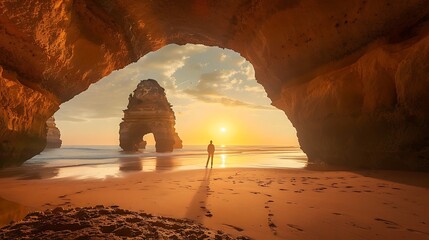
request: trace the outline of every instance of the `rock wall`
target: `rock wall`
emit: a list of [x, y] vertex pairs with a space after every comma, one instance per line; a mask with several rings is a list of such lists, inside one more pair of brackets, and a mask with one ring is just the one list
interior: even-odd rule
[[153, 133], [156, 143], [155, 147], [157, 152], [171, 152], [175, 148], [181, 147], [182, 143], [178, 135], [175, 131], [175, 116], [170, 104], [166, 97], [165, 90], [152, 78], [147, 80], [142, 80], [134, 91], [129, 97], [129, 102], [127, 108], [124, 112], [123, 122], [120, 123], [120, 147], [126, 151], [136, 151], [146, 146], [146, 141], [143, 140], [144, 134]]
[[43, 94], [32, 89], [24, 86], [18, 81], [16, 75], [7, 71], [0, 67], [0, 167], [21, 165], [26, 160], [41, 152], [45, 148], [46, 142], [46, 125], [47, 115], [52, 113], [58, 109], [59, 103], [53, 95], [49, 93]]
[[429, 35], [419, 39], [413, 39], [406, 42], [385, 44], [372, 49], [368, 49], [364, 55], [349, 65], [319, 76], [307, 83], [293, 86], [283, 87], [281, 100], [277, 101], [276, 105], [285, 110], [297, 130], [300, 143], [310, 160], [315, 161], [321, 160], [333, 164], [337, 164], [377, 168], [386, 167], [391, 168], [424, 169], [429, 170], [429, 58]]
[[57, 127], [55, 123], [55, 119], [54, 117], [50, 117], [47, 121], [46, 123], [47, 127], [47, 134], [46, 139], [47, 141], [46, 148], [60, 148], [62, 143], [60, 131]]
[[426, 0], [381, 0], [377, 1], [357, 0], [344, 1], [336, 0], [323, 1], [313, 0], [273, 0], [269, 1], [251, 0], [223, 1], [208, 0], [192, 1], [186, 0], [166, 1], [105, 0], [44, 1], [28, 0], [17, 1], [5, 0], [0, 2], [0, 36], [1, 98], [12, 103], [7, 105], [1, 101], [0, 118], [1, 166], [19, 164], [44, 148], [44, 122], [65, 102], [111, 72], [137, 60], [145, 54], [171, 43], [182, 44], [191, 43], [228, 48], [238, 52], [253, 64], [258, 82], [262, 84], [274, 105], [285, 111], [296, 128], [301, 146], [311, 159], [340, 164], [370, 167], [428, 168], [428, 122], [426, 98], [428, 90], [427, 47], [429, 5]]

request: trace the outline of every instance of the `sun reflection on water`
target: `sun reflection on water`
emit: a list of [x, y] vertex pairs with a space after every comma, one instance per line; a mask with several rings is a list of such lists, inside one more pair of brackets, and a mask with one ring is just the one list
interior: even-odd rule
[[118, 170], [118, 164], [101, 164], [103, 165], [80, 166], [65, 167], [59, 168], [58, 174], [53, 178], [63, 178], [86, 179], [91, 178], [98, 179], [103, 179], [111, 177], [118, 177], [122, 174]]
[[221, 163], [220, 167], [223, 168], [227, 167], [226, 166], [226, 157], [227, 159], [226, 154], [222, 154], [220, 155], [221, 157]]

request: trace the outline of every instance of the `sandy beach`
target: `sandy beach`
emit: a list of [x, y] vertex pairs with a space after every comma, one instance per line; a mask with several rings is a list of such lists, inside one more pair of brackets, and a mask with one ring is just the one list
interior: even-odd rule
[[297, 169], [257, 169], [232, 168], [228, 169], [218, 169], [160, 172], [136, 172], [120, 178], [88, 179], [63, 178], [59, 179], [29, 179], [13, 177], [0, 178], [0, 192], [2, 212], [0, 216], [3, 225], [8, 217], [22, 218], [29, 211], [50, 209], [60, 206], [64, 208], [93, 206], [101, 204], [107, 206], [116, 205], [125, 209], [176, 218], [186, 218], [212, 229], [221, 230], [233, 236], [243, 235], [256, 239], [429, 239], [429, 174], [386, 171], [316, 171]]

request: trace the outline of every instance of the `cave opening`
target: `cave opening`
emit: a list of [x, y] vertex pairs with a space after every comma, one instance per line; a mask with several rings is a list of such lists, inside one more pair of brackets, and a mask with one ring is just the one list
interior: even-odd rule
[[[263, 87], [256, 81], [253, 66], [241, 56], [232, 50], [189, 44], [182, 46], [171, 44], [146, 55], [136, 62], [120, 70], [114, 72], [92, 85], [88, 89], [71, 100], [62, 104], [59, 111], [55, 115], [57, 124], [61, 131], [64, 145], [118, 145], [118, 127], [127, 105], [128, 95], [134, 91], [140, 80], [147, 79], [155, 79], [165, 90], [168, 100], [173, 106], [176, 117], [176, 127], [185, 144], [191, 145], [204, 144], [211, 138], [218, 138], [218, 143], [222, 145], [238, 145], [242, 144], [298, 146], [296, 132], [285, 114], [271, 105], [271, 100], [267, 97]], [[200, 140], [203, 135], [207, 137]]]
[[[283, 111], [271, 106], [271, 101], [267, 96], [263, 87], [256, 81], [253, 66], [238, 53], [228, 49], [191, 44], [181, 46], [170, 44], [154, 52], [147, 54], [137, 61], [120, 70], [115, 71], [89, 87], [89, 89], [69, 101], [62, 104], [59, 111], [55, 115], [56, 123], [60, 130], [64, 146], [71, 145], [106, 145], [118, 149], [119, 141], [119, 124], [124, 116], [123, 111], [127, 108], [129, 94], [133, 92], [140, 81], [146, 79], [155, 79], [165, 90], [166, 96], [174, 111], [176, 122], [176, 130], [183, 142], [185, 150], [174, 150], [179, 152], [197, 148], [204, 149], [211, 139], [218, 148], [221, 166], [225, 167], [225, 160], [230, 158], [223, 153], [233, 146], [249, 146], [292, 147], [300, 160], [306, 160], [305, 154], [300, 151], [295, 129]], [[152, 134], [146, 134], [143, 139], [148, 142], [146, 152], [152, 152], [156, 143]]]

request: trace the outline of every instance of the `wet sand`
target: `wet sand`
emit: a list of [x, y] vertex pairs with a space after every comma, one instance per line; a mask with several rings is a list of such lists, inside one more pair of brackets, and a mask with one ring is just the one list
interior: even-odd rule
[[195, 170], [171, 172], [140, 172], [129, 174], [122, 178], [92, 179], [75, 179], [71, 178], [53, 179], [21, 179], [10, 177], [0, 179], [0, 197], [19, 206], [25, 206], [29, 211], [49, 209], [60, 206], [64, 208], [93, 206], [101, 204], [106, 206], [117, 205], [122, 208], [137, 211], [143, 210], [148, 213], [169, 217], [190, 219], [211, 229], [221, 230], [234, 236], [244, 235], [256, 239], [429, 239], [429, 174], [386, 171], [315, 171], [296, 169], [255, 169], [231, 168], [229, 169]]

